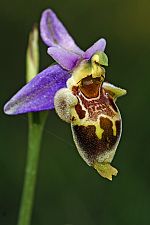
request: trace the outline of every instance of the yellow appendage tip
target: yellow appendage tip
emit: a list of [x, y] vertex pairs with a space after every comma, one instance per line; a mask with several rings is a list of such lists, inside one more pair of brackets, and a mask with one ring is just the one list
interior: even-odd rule
[[110, 165], [109, 163], [101, 163], [95, 162], [93, 166], [101, 176], [110, 180], [111, 182], [112, 180], [112, 176], [116, 176], [118, 172], [118, 170]]

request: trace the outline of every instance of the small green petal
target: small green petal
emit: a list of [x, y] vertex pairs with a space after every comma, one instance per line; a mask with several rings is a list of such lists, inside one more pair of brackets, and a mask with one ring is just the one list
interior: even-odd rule
[[108, 66], [108, 59], [107, 55], [103, 52], [98, 52], [94, 54], [92, 58], [93, 61], [95, 61], [101, 65], [106, 66]]

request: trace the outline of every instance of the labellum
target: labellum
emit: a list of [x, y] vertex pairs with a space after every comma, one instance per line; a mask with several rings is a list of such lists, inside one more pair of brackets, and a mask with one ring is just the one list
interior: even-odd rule
[[116, 176], [118, 171], [113, 167], [109, 164], [112, 162], [114, 156], [121, 136], [122, 126], [122, 122], [120, 113], [115, 103], [116, 99], [120, 96], [125, 94], [127, 92], [125, 90], [114, 86], [108, 83], [104, 82], [105, 76], [105, 70], [102, 66], [108, 66], [108, 60], [106, 54], [103, 52], [99, 52], [94, 55], [90, 61], [85, 61], [80, 64], [73, 72], [71, 78], [67, 82], [67, 88], [60, 89], [56, 94], [54, 99], [55, 109], [61, 119], [65, 120], [67, 122], [71, 123], [71, 127], [74, 141], [78, 151], [81, 156], [85, 161], [88, 165], [93, 167], [97, 170], [100, 175], [112, 181], [112, 175]]

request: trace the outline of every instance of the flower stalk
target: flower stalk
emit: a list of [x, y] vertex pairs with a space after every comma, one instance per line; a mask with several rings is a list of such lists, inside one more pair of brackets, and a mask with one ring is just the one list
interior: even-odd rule
[[[47, 116], [47, 112], [37, 112], [33, 113], [29, 113], [28, 116], [28, 138], [27, 155], [27, 159], [25, 173], [24, 183], [23, 187], [23, 191], [20, 208], [18, 221], [18, 225], [30, 225], [31, 222], [32, 212], [34, 200], [35, 191], [37, 176], [38, 167], [40, 154], [40, 149], [43, 131], [43, 130]], [[27, 50], [27, 56], [26, 63], [27, 61], [27, 66], [26, 71], [27, 69], [26, 78], [27, 82], [28, 82], [38, 73], [39, 65], [39, 59], [38, 38], [38, 31], [36, 27], [34, 27], [32, 32], [30, 34], [29, 38], [29, 42]]]

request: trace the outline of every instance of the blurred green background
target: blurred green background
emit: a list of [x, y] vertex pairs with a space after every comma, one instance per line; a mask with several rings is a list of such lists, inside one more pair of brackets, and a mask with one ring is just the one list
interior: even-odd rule
[[[0, 1], [0, 66], [1, 80], [0, 85], [1, 99], [0, 103], [2, 110], [3, 105], [25, 82], [25, 58], [28, 36], [34, 22], [39, 23], [41, 12], [48, 7], [52, 8], [59, 16], [81, 48], [85, 49], [101, 37], [105, 37], [107, 41], [106, 53], [109, 57], [109, 66], [107, 70], [107, 80], [128, 90], [128, 95], [118, 100], [118, 105], [122, 113], [123, 121], [123, 134], [113, 165], [119, 169], [119, 175], [111, 182], [101, 178], [95, 170], [87, 166], [80, 157], [74, 145], [69, 125], [61, 121], [54, 112], [50, 111], [44, 135], [40, 160], [36, 193], [32, 221], [32, 225], [131, 225], [150, 225], [150, 170], [149, 121], [150, 109], [149, 105], [150, 93], [150, 66], [150, 0], [128, 0], [124, 1], [116, 0], [78, 0], [74, 1], [66, 0], [37, 0], [15, 0], [13, 1]], [[27, 115], [13, 116], [7, 116], [1, 109], [0, 138], [0, 225], [16, 225], [18, 212], [22, 190], [26, 154], [27, 136]], [[49, 65], [52, 61], [46, 52], [46, 47], [40, 40], [41, 60], [41, 70]]]

